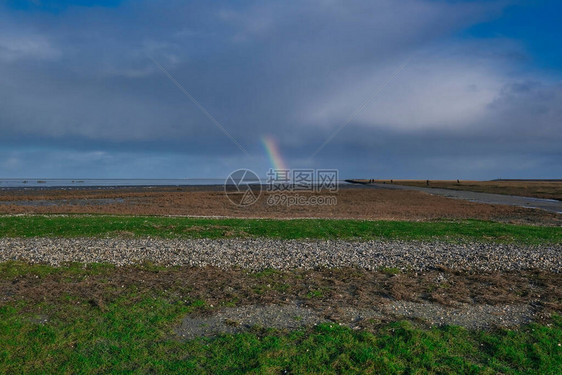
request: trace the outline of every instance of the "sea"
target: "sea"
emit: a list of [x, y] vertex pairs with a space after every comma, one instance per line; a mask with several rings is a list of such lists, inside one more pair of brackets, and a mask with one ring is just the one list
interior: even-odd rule
[[[101, 188], [124, 187], [140, 187], [163, 186], [179, 187], [180, 186], [223, 186], [226, 182], [229, 186], [234, 182], [230, 179], [220, 178], [196, 178], [174, 179], [66, 179], [44, 178], [0, 178], [0, 190], [10, 189], [41, 188]], [[266, 178], [257, 178], [247, 178], [244, 182], [252, 184], [273, 184]], [[346, 185], [349, 180], [336, 180], [339, 186]], [[274, 185], [285, 184], [281, 182], [273, 182]], [[311, 186], [309, 183], [301, 186]], [[313, 185], [317, 186], [320, 184], [316, 183]]]
[[194, 178], [178, 179], [48, 179], [50, 178], [42, 179], [38, 178], [30, 179], [4, 178], [6, 179], [0, 179], [0, 189], [7, 188], [46, 188], [55, 187], [60, 188], [99, 187], [114, 187], [147, 186], [182, 186], [205, 185], [224, 185], [225, 178], [203, 179]]

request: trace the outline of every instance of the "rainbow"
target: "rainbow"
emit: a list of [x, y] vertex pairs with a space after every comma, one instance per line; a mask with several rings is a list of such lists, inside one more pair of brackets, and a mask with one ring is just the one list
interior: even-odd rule
[[270, 160], [273, 168], [278, 170], [283, 169], [288, 169], [280, 153], [275, 139], [269, 136], [262, 136], [262, 142]]

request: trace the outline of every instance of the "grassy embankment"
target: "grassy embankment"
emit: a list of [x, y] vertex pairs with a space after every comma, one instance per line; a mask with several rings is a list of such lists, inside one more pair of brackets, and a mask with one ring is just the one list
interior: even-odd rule
[[433, 239], [487, 241], [530, 243], [562, 243], [562, 228], [507, 224], [503, 223], [473, 220], [459, 221], [412, 222], [408, 221], [377, 221], [310, 219], [281, 220], [267, 219], [224, 219], [168, 217], [114, 216], [85, 216], [81, 215], [59, 216], [36, 216], [0, 216], [0, 237], [77, 237], [100, 236], [146, 236], [166, 238], [244, 238], [263, 237], [285, 239], [354, 239], [358, 240], [387, 239], [427, 240]]

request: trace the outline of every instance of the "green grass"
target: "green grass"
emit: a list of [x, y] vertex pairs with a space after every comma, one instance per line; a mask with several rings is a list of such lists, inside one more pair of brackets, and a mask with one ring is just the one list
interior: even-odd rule
[[[548, 325], [531, 324], [518, 330], [472, 331], [457, 327], [448, 327], [427, 329], [418, 328], [407, 322], [398, 322], [384, 325], [369, 331], [357, 331], [334, 324], [324, 324], [316, 327], [289, 332], [256, 329], [243, 333], [181, 342], [173, 336], [173, 328], [193, 306], [172, 303], [156, 296], [131, 296], [110, 303], [103, 311], [79, 300], [69, 299], [58, 306], [0, 306], [0, 373], [161, 373], [196, 373], [233, 374], [249, 372], [271, 374], [287, 372], [293, 373], [456, 373], [555, 374], [562, 366], [562, 319], [555, 317], [553, 323]], [[46, 323], [40, 321], [39, 316], [48, 316]], [[30, 311], [36, 309], [39, 315]]]
[[[282, 331], [255, 327], [244, 333], [181, 341], [174, 335], [174, 329], [188, 312], [215, 309], [203, 300], [180, 297], [150, 288], [139, 289], [136, 285], [128, 285], [117, 295], [110, 294], [113, 286], [107, 285], [107, 294], [102, 292], [103, 304], [92, 304], [89, 295], [61, 293], [60, 297], [47, 299], [19, 296], [8, 302], [0, 298], [0, 373], [42, 374], [47, 373], [183, 373], [235, 374], [250, 372], [260, 374], [295, 373], [411, 373], [556, 374], [562, 366], [562, 318], [555, 315], [548, 324], [531, 324], [515, 330], [475, 331], [457, 327], [424, 328], [405, 321], [367, 326], [368, 330], [355, 330], [336, 324], [326, 324], [294, 331]], [[109, 275], [118, 271], [112, 266], [98, 264], [86, 265], [75, 264], [59, 267], [26, 264], [22, 262], [0, 263], [0, 279], [7, 285], [21, 281], [26, 282], [58, 272], [59, 287], [86, 280], [92, 275]], [[272, 273], [264, 271], [255, 276], [265, 278]]]
[[59, 216], [36, 216], [0, 216], [0, 237], [35, 237], [39, 236], [54, 237], [107, 236], [146, 236], [168, 238], [191, 238], [264, 237], [286, 239], [357, 239], [361, 240], [378, 239], [402, 239], [425, 240], [431, 239], [464, 240], [534, 243], [562, 243], [562, 228], [524, 225], [516, 225], [479, 220], [418, 222], [402, 221], [333, 220], [325, 219], [303, 219], [285, 220], [263, 219], [226, 219], [166, 217], [118, 216], [85, 216], [81, 215]]

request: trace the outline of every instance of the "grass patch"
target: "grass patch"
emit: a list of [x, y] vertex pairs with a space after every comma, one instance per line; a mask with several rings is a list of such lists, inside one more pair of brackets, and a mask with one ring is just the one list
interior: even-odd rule
[[[16, 279], [19, 277], [27, 275], [33, 275], [40, 278], [53, 274], [59, 275], [63, 278], [74, 277], [87, 277], [93, 275], [98, 275], [109, 274], [115, 270], [115, 265], [104, 263], [94, 263], [90, 264], [74, 263], [68, 264], [61, 268], [57, 268], [44, 264], [29, 264], [25, 262], [18, 261], [0, 262], [0, 279]], [[143, 264], [142, 267], [148, 267], [147, 265]]]
[[[186, 373], [235, 374], [248, 372], [269, 374], [288, 373], [501, 373], [509, 374], [556, 373], [562, 364], [562, 318], [556, 316], [547, 324], [532, 324], [516, 330], [472, 331], [457, 327], [423, 328], [404, 321], [384, 324], [375, 320], [363, 330], [353, 330], [333, 323], [292, 331], [277, 331], [265, 328], [254, 328], [244, 333], [179, 342], [173, 330], [189, 312], [211, 312], [221, 306], [235, 306], [235, 302], [222, 304], [220, 299], [211, 300], [214, 293], [201, 298], [191, 288], [189, 274], [172, 277], [180, 268], [160, 269], [148, 264], [132, 268], [121, 280], [110, 277], [122, 274], [128, 270], [102, 264], [88, 265], [73, 264], [61, 267], [31, 265], [21, 262], [0, 263], [0, 278], [9, 292], [13, 283], [23, 283], [26, 292], [35, 287], [39, 298], [22, 295], [0, 300], [0, 373]], [[283, 279], [281, 274], [266, 271], [260, 274], [246, 275], [247, 279], [260, 283], [266, 278]], [[85, 289], [68, 290], [64, 287], [74, 285], [89, 281]], [[160, 275], [167, 283], [159, 284], [147, 274]], [[318, 286], [309, 290], [328, 294], [329, 290]], [[240, 323], [231, 319], [227, 324], [238, 327]], [[216, 282], [223, 287], [229, 278]], [[140, 273], [140, 277], [132, 280], [130, 275]], [[310, 295], [312, 302], [322, 295]], [[205, 290], [215, 288], [207, 284]], [[191, 278], [195, 286], [199, 281]], [[303, 317], [290, 317], [298, 321]], [[235, 296], [223, 295], [223, 299]]]
[[316, 290], [312, 290], [307, 293], [307, 298], [320, 298], [324, 297], [324, 291], [320, 289], [314, 289]]
[[0, 237], [66, 237], [109, 236], [119, 237], [126, 232], [128, 237], [147, 236], [165, 238], [246, 238], [264, 237], [284, 239], [356, 239], [360, 240], [381, 239], [400, 239], [423, 240], [437, 239], [454, 240], [471, 240], [501, 242], [536, 243], [562, 243], [562, 228], [524, 225], [517, 225], [477, 220], [421, 222], [309, 219], [282, 220], [268, 219], [226, 219], [166, 217], [118, 216], [84, 216], [80, 215], [60, 216], [31, 215], [33, 216], [0, 216]]
[[556, 317], [551, 325], [532, 324], [517, 330], [503, 330], [490, 332], [472, 331], [456, 327], [426, 329], [418, 328], [407, 322], [399, 322], [383, 325], [368, 331], [356, 331], [334, 324], [325, 324], [312, 328], [288, 332], [258, 329], [244, 333], [182, 342], [173, 338], [173, 328], [193, 306], [172, 303], [157, 297], [132, 296], [115, 301], [102, 310], [78, 301], [68, 301], [61, 306], [37, 306], [38, 314], [22, 313], [18, 307], [0, 306], [0, 373], [7, 373], [187, 373], [237, 374], [249, 372], [270, 374], [283, 373], [502, 373], [510, 374], [539, 373], [556, 373], [562, 367], [562, 319]]

